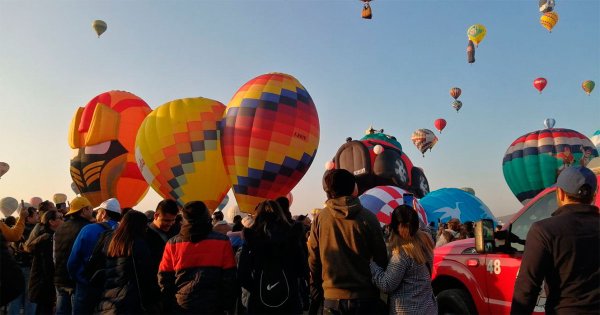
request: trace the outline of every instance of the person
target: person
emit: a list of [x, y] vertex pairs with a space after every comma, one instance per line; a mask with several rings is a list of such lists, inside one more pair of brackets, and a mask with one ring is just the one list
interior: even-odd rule
[[242, 217], [240, 214], [234, 216], [233, 221], [232, 232], [236, 232], [241, 231], [243, 230]]
[[150, 223], [154, 220], [154, 216], [155, 212], [154, 210], [147, 210], [145, 213], [145, 214], [147, 217], [148, 223]]
[[53, 235], [63, 222], [63, 215], [55, 209], [44, 213], [41, 220], [42, 227], [37, 235], [29, 235], [35, 238], [26, 243], [25, 250], [32, 253], [33, 257], [30, 277], [29, 282], [29, 297], [30, 301], [36, 304], [36, 314], [53, 314], [56, 300], [55, 288], [53, 280], [54, 276], [53, 251]]
[[25, 220], [25, 226], [23, 234], [19, 241], [12, 243], [13, 252], [16, 260], [20, 267], [25, 281], [25, 288], [24, 293], [8, 304], [7, 311], [8, 315], [17, 315], [21, 313], [21, 308], [23, 308], [23, 315], [33, 315], [35, 312], [35, 304], [30, 301], [27, 293], [33, 256], [25, 250], [24, 245], [32, 230], [39, 221], [39, 216], [35, 207], [28, 207], [27, 210], [28, 215]]
[[212, 218], [213, 226], [213, 231], [220, 233], [225, 235], [232, 230], [231, 226], [228, 223], [224, 218], [224, 214], [220, 211], [215, 211], [213, 214], [213, 220]]
[[435, 247], [439, 247], [451, 242], [459, 238], [460, 234], [460, 226], [461, 226], [459, 218], [451, 218], [447, 223], [447, 228], [438, 231], [438, 237], [436, 242]]
[[289, 314], [302, 314], [302, 302], [300, 298], [299, 280], [303, 279], [306, 268], [306, 257], [301, 246], [302, 230], [295, 229], [287, 219], [278, 202], [271, 200], [267, 200], [258, 204], [255, 210], [254, 224], [249, 228], [243, 229], [243, 237], [245, 241], [241, 251], [238, 267], [238, 275], [241, 287], [250, 293], [245, 305], [249, 314], [266, 314], [270, 313]]
[[547, 297], [544, 310], [550, 314], [598, 314], [600, 307], [600, 217], [599, 208], [593, 205], [597, 188], [597, 177], [589, 168], [578, 166], [571, 166], [564, 169], [557, 178], [556, 193], [558, 208], [549, 218], [533, 223], [526, 238], [523, 257], [515, 284], [510, 314], [531, 314], [535, 306], [542, 283], [545, 278]]
[[152, 271], [150, 259], [151, 255], [146, 239], [147, 219], [146, 214], [131, 209], [122, 218], [121, 222], [114, 232], [108, 237], [103, 245], [103, 252], [106, 257], [105, 282], [101, 299], [96, 311], [103, 314], [129, 314], [158, 313], [158, 303], [160, 296], [154, 294], [158, 289], [156, 273]]
[[117, 198], [110, 198], [102, 203], [97, 210], [96, 219], [97, 223], [87, 225], [82, 228], [75, 241], [67, 262], [67, 269], [70, 276], [76, 283], [72, 307], [73, 314], [87, 314], [92, 313], [100, 297], [101, 289], [89, 285], [89, 281], [84, 274], [84, 268], [86, 263], [89, 259], [102, 233], [107, 230], [115, 230], [121, 217], [121, 208]]
[[180, 233], [169, 240], [165, 248], [162, 260], [160, 264], [158, 277], [164, 313], [181, 313], [214, 314], [227, 312], [232, 313], [238, 289], [236, 282], [236, 267], [232, 249], [229, 241], [226, 236], [212, 231], [212, 227], [208, 209], [202, 201], [193, 201], [184, 205], [182, 212], [184, 220]]
[[[168, 240], [176, 235], [179, 231], [174, 228], [174, 224], [179, 211], [179, 207], [176, 201], [171, 199], [164, 199], [159, 202], [154, 213], [152, 222], [148, 223], [148, 230], [146, 234], [146, 239], [150, 252], [150, 266], [155, 279], [158, 273], [160, 262], [161, 262], [165, 246]], [[161, 292], [157, 291], [154, 293], [157, 295]]]
[[56, 289], [57, 300], [56, 311], [56, 315], [66, 315], [72, 313], [72, 301], [75, 288], [75, 283], [71, 278], [67, 269], [67, 262], [75, 241], [79, 233], [86, 225], [90, 224], [93, 217], [92, 212], [93, 211], [91, 203], [87, 198], [81, 196], [73, 199], [70, 203], [70, 207], [66, 215], [67, 221], [58, 228], [54, 236], [54, 257], [55, 269], [54, 282]]
[[19, 215], [19, 219], [13, 228], [7, 226], [4, 222], [0, 221], [0, 278], [0, 306], [5, 306], [20, 295], [24, 293], [25, 283], [21, 269], [10, 252], [8, 246], [7, 247], [8, 242], [14, 242], [19, 240], [22, 236], [25, 226], [25, 219], [27, 216], [27, 208], [21, 207]]
[[6, 242], [14, 242], [19, 241], [23, 234], [25, 227], [25, 222], [28, 215], [27, 208], [21, 208], [19, 213], [19, 217], [15, 225], [11, 227], [6, 224], [5, 222], [0, 220], [0, 230], [3, 237]]
[[379, 292], [371, 281], [371, 274], [369, 263], [372, 258], [378, 265], [385, 267], [387, 263], [387, 252], [379, 222], [373, 213], [363, 208], [357, 196], [358, 190], [354, 176], [345, 169], [334, 169], [326, 172], [323, 179], [323, 187], [327, 195], [327, 199], [325, 206], [314, 219], [308, 241], [309, 261], [311, 277], [311, 310], [324, 298], [323, 305], [325, 311], [332, 314], [346, 314], [353, 313], [360, 314], [377, 312], [379, 308]]
[[433, 251], [434, 245], [429, 233], [419, 230], [419, 220], [417, 212], [411, 207], [406, 205], [401, 205], [393, 210], [390, 227], [391, 233], [389, 241], [392, 254], [387, 267], [385, 269], [372, 262], [370, 264], [374, 284], [382, 291], [389, 294], [389, 314], [437, 314], [437, 304], [431, 284], [431, 270], [433, 263]]

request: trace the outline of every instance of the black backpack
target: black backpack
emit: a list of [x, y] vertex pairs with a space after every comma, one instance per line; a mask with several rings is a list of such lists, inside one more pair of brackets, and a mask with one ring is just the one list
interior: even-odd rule
[[296, 279], [290, 279], [280, 261], [272, 261], [270, 262], [266, 262], [260, 267], [255, 270], [255, 280], [257, 280], [258, 286], [258, 294], [257, 301], [266, 308], [275, 309], [285, 306], [291, 295], [290, 285], [290, 281], [296, 281]]
[[99, 238], [95, 245], [91, 255], [87, 262], [84, 265], [83, 274], [85, 278], [89, 282], [91, 286], [100, 287], [104, 284], [104, 272], [106, 265], [106, 256], [104, 252], [105, 243], [113, 231], [110, 225], [105, 222], [100, 224], [105, 230], [101, 233]]

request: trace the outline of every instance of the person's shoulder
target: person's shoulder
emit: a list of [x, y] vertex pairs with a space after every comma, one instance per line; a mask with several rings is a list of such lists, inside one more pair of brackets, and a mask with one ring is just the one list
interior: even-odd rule
[[224, 234], [218, 232], [212, 231], [207, 235], [206, 240], [210, 240], [225, 241], [229, 241], [229, 238]]

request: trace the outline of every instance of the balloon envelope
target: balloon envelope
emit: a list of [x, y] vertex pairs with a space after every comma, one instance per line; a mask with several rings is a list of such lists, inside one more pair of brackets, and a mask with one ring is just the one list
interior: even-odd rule
[[450, 90], [450, 94], [454, 99], [458, 99], [456, 98], [460, 97], [461, 93], [462, 92], [460, 88], [456, 87], [452, 87]]
[[18, 202], [15, 198], [11, 197], [5, 197], [1, 199], [0, 200], [0, 210], [5, 217], [7, 217], [11, 215], [17, 210], [18, 206]]
[[474, 195], [461, 189], [453, 188], [443, 188], [431, 192], [419, 201], [426, 211], [429, 221], [446, 223], [453, 218], [458, 218], [463, 223], [468, 221], [475, 222], [484, 219], [491, 219], [496, 223], [496, 219], [487, 206], [478, 198]]
[[457, 114], [458, 112], [462, 107], [463, 105], [461, 101], [460, 100], [456, 100], [452, 103], [452, 107], [456, 110]]
[[474, 63], [475, 61], [475, 47], [472, 41], [470, 40], [468, 41], [467, 50], [467, 59], [468, 63]]
[[549, 12], [553, 11], [555, 4], [555, 0], [539, 0], [539, 11], [543, 13]]
[[143, 122], [138, 131], [136, 141], [136, 158], [137, 164], [146, 180], [155, 191], [164, 198], [170, 198], [178, 202], [181, 207], [191, 201], [202, 200], [211, 211], [217, 209], [219, 205], [231, 187], [222, 159], [219, 126], [225, 107], [221, 102], [205, 98], [187, 98], [170, 101], [160, 106], [150, 113]]
[[475, 190], [473, 188], [467, 187], [460, 187], [462, 188], [458, 188], [473, 195], [475, 195]]
[[558, 13], [554, 12], [548, 12], [543, 14], [540, 18], [540, 24], [550, 32], [551, 32], [557, 23], [559, 19]]
[[596, 130], [594, 134], [590, 137], [590, 141], [591, 140], [593, 144], [599, 152], [600, 154], [600, 130]]
[[470, 27], [467, 31], [468, 38], [477, 46], [483, 40], [486, 35], [487, 31], [484, 25], [480, 24], [475, 24]]
[[558, 128], [533, 131], [518, 138], [509, 146], [504, 156], [502, 166], [505, 179], [511, 190], [518, 200], [525, 203], [544, 189], [554, 184], [560, 171], [569, 165], [586, 165], [594, 157], [598, 156], [598, 151], [587, 137], [574, 130]]
[[582, 88], [586, 93], [588, 96], [592, 92], [595, 86], [595, 82], [591, 80], [587, 80], [582, 83]]
[[319, 123], [317, 111], [312, 99], [305, 88], [292, 76], [280, 73], [271, 73], [258, 76], [244, 84], [235, 94], [228, 104], [222, 123], [222, 142], [224, 163], [233, 185], [234, 194], [241, 211], [252, 214], [256, 205], [264, 200], [284, 196], [291, 191], [304, 175], [314, 160], [319, 142]]
[[533, 85], [540, 93], [540, 95], [542, 91], [546, 86], [547, 84], [547, 80], [544, 78], [543, 78], [539, 77], [541, 78], [537, 78], [533, 81]]
[[555, 119], [551, 118], [548, 118], [544, 120], [544, 126], [548, 129], [553, 128], [555, 124]]
[[78, 108], [72, 119], [69, 134], [69, 144], [75, 154], [71, 161], [70, 171], [72, 180], [76, 183], [81, 194], [89, 200], [92, 205], [96, 207], [109, 198], [117, 198], [122, 208], [135, 206], [145, 195], [148, 190], [148, 185], [144, 179], [136, 163], [135, 156], [135, 138], [139, 127], [146, 116], [151, 110], [147, 103], [135, 95], [125, 91], [109, 91], [101, 94], [92, 99], [85, 107]]
[[43, 199], [39, 197], [34, 197], [30, 198], [29, 202], [33, 207], [37, 208], [39, 205], [39, 204], [43, 202]]
[[[222, 211], [228, 203], [230, 199], [228, 195], [225, 195], [225, 196], [219, 205], [218, 208], [219, 211]], [[229, 222], [232, 222], [228, 220], [226, 220]]]
[[95, 20], [94, 22], [93, 20], [92, 26], [94, 30], [98, 36], [99, 38], [107, 29], [107, 23], [101, 20]]
[[423, 155], [427, 150], [431, 150], [433, 146], [437, 143], [438, 139], [432, 131], [428, 129], [419, 129], [412, 133], [411, 139], [416, 146]]
[[[364, 192], [359, 198], [362, 206], [376, 215], [381, 225], [387, 225], [391, 223], [391, 216], [394, 209], [399, 206], [404, 204], [403, 197], [407, 191], [395, 186], [378, 186]], [[429, 219], [425, 210], [416, 198], [414, 198], [411, 207], [417, 211], [422, 224], [427, 225]]]
[[4, 162], [0, 162], [0, 178], [5, 174], [7, 173], [10, 168], [9, 164], [8, 164]]
[[436, 119], [434, 123], [435, 128], [441, 133], [441, 131], [445, 128], [446, 124], [447, 124], [445, 119], [439, 118], [440, 119]]

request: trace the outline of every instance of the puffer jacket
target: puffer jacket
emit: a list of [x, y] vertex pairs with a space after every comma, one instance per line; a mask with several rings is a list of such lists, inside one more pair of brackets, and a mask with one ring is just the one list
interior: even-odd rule
[[[159, 296], [153, 294], [158, 291], [157, 275], [151, 271], [150, 252], [148, 245], [144, 239], [135, 239], [133, 246], [133, 257], [106, 257], [105, 282], [101, 300], [95, 311], [102, 314], [136, 314], [158, 312]], [[106, 239], [104, 246], [104, 253], [106, 256], [108, 245], [112, 237], [112, 235]]]
[[170, 239], [167, 243], [159, 269], [158, 279], [162, 297], [164, 313], [178, 313], [215, 314], [233, 310], [239, 289], [236, 280], [236, 265], [232, 248], [229, 239], [223, 234], [211, 232], [202, 240], [193, 243], [194, 236], [189, 237], [189, 232], [184, 225], [180, 234]]
[[53, 282], [54, 270], [52, 246], [54, 231], [44, 226], [37, 235], [31, 235], [35, 238], [28, 243], [26, 250], [33, 254], [33, 258], [31, 272], [29, 280], [29, 296], [31, 303], [50, 304], [56, 301], [55, 288]]
[[57, 230], [54, 236], [54, 250], [55, 268], [54, 283], [57, 287], [66, 288], [74, 288], [75, 282], [70, 277], [67, 268], [67, 262], [73, 246], [74, 242], [82, 228], [91, 223], [78, 215], [74, 215], [72, 218], [62, 224]]

